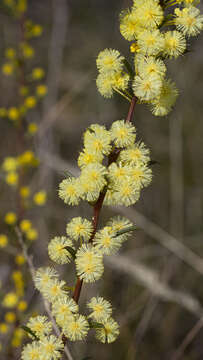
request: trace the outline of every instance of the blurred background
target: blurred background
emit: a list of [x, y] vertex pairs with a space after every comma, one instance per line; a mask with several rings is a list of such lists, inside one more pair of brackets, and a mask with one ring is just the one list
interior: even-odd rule
[[[189, 40], [190, 52], [174, 61], [168, 61], [168, 74], [176, 83], [180, 93], [176, 106], [169, 116], [161, 118], [154, 117], [145, 105], [136, 105], [134, 120], [138, 135], [150, 149], [152, 159], [157, 162], [153, 167], [153, 180], [151, 186], [142, 192], [142, 197], [133, 208], [102, 208], [101, 226], [111, 215], [120, 214], [130, 218], [139, 228], [122, 249], [118, 256], [107, 258], [104, 276], [98, 283], [83, 286], [80, 303], [84, 310], [86, 301], [97, 294], [111, 300], [114, 310], [114, 317], [120, 324], [120, 337], [115, 343], [108, 345], [97, 343], [91, 333], [86, 343], [74, 343], [69, 345], [75, 360], [87, 358], [95, 359], [158, 360], [177, 359], [177, 351], [188, 333], [202, 317], [203, 311], [203, 150], [203, 123], [202, 119], [203, 107], [203, 35]], [[46, 266], [51, 263], [47, 254], [47, 245], [52, 236], [65, 234], [66, 222], [74, 216], [92, 217], [92, 209], [85, 204], [72, 208], [65, 205], [58, 197], [58, 185], [69, 171], [77, 176], [78, 170], [76, 161], [82, 145], [82, 133], [92, 123], [105, 124], [108, 128], [113, 121], [126, 118], [129, 104], [116, 94], [111, 100], [104, 99], [97, 91], [95, 81], [97, 74], [95, 61], [100, 50], [107, 48], [114, 48], [130, 59], [129, 43], [121, 37], [119, 30], [119, 12], [132, 4], [129, 0], [96, 1], [92, 0], [29, 0], [28, 15], [34, 22], [42, 24], [44, 28], [43, 37], [33, 41], [36, 53], [31, 66], [43, 66], [47, 73], [48, 94], [40, 107], [30, 113], [31, 119], [39, 124], [39, 131], [34, 144], [34, 148], [40, 159], [40, 166], [33, 176], [30, 186], [34, 188], [45, 188], [49, 194], [46, 207], [30, 211], [30, 215], [39, 231], [39, 238], [30, 248], [35, 266]], [[18, 25], [10, 17], [0, 13], [0, 52], [2, 60], [5, 48], [14, 45], [18, 38]], [[16, 138], [15, 129], [1, 119], [0, 124], [0, 159], [16, 154]], [[203, 330], [200, 325], [180, 358], [187, 360], [200, 360], [203, 356]], [[10, 267], [15, 267], [13, 256], [2, 249], [0, 253], [0, 276], [3, 288], [9, 289]], [[15, 82], [0, 75], [1, 91], [0, 106], [7, 106], [14, 101], [16, 95]], [[28, 311], [22, 320], [24, 324], [33, 311], [44, 311], [40, 296], [31, 283], [27, 288]], [[1, 200], [0, 219], [10, 209], [11, 203], [15, 207], [13, 195], [6, 185], [1, 184], [0, 193]], [[70, 286], [74, 285], [74, 269], [70, 266], [60, 266], [59, 270]], [[19, 351], [13, 351], [12, 359], [19, 359]]]

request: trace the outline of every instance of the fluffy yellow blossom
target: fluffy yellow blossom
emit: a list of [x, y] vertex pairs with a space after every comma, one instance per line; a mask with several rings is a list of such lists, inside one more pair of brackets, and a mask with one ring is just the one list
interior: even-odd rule
[[64, 345], [61, 339], [54, 336], [55, 335], [51, 335], [48, 337], [43, 337], [41, 338], [39, 343], [40, 345], [40, 358], [43, 359], [52, 360], [56, 360], [61, 358], [61, 353], [64, 348]]
[[162, 22], [164, 18], [164, 13], [162, 8], [158, 2], [156, 1], [148, 0], [144, 0], [140, 5], [136, 7], [135, 12], [135, 14], [144, 28], [152, 29], [158, 27]]
[[93, 124], [87, 130], [84, 134], [84, 142], [85, 150], [86, 150], [91, 154], [98, 156], [101, 158], [102, 154], [104, 155], [108, 155], [110, 153], [111, 149], [111, 144], [110, 146], [111, 141], [111, 137], [109, 131], [106, 130], [104, 126], [101, 126]]
[[107, 173], [107, 172], [106, 168], [102, 165], [97, 163], [93, 163], [86, 166], [82, 171], [80, 178], [81, 183], [87, 183], [90, 189], [90, 191], [96, 191], [100, 192], [106, 184], [106, 180], [105, 177]]
[[79, 249], [76, 254], [76, 268], [78, 276], [85, 282], [93, 282], [99, 279], [102, 275], [104, 270], [103, 261], [103, 256], [99, 252], [95, 250], [93, 246], [89, 244], [83, 244]]
[[152, 102], [152, 111], [155, 116], [163, 116], [167, 115], [170, 111], [176, 100], [178, 95], [178, 91], [174, 83], [170, 80], [165, 80], [163, 83], [160, 95], [159, 96], [159, 97]]
[[73, 178], [69, 178], [62, 181], [59, 186], [59, 196], [66, 204], [73, 205], [78, 205], [80, 201], [80, 198], [83, 192], [80, 186], [80, 183], [78, 179]]
[[34, 203], [39, 206], [43, 206], [46, 202], [47, 196], [46, 192], [42, 190], [42, 191], [37, 192], [34, 196], [33, 199]]
[[96, 329], [96, 338], [103, 343], [111, 343], [115, 341], [119, 334], [119, 327], [116, 321], [109, 317], [109, 318], [102, 321], [102, 323], [103, 327], [100, 327]]
[[146, 30], [140, 33], [137, 42], [141, 52], [142, 53], [145, 55], [151, 56], [155, 56], [159, 55], [163, 48], [164, 42], [163, 36], [161, 32], [157, 29], [155, 30]]
[[87, 335], [89, 329], [89, 325], [87, 320], [86, 320], [85, 316], [81, 315], [74, 315], [76, 316], [72, 316], [67, 323], [64, 323], [63, 330], [65, 336], [72, 341], [83, 340], [84, 340]]
[[119, 155], [119, 161], [120, 159], [121, 163], [131, 165], [131, 166], [135, 165], [139, 163], [148, 163], [150, 160], [150, 155], [149, 157], [150, 152], [148, 148], [147, 149], [145, 145], [142, 141], [141, 143], [138, 143], [127, 149], [122, 150]]
[[21, 356], [22, 360], [39, 360], [41, 356], [41, 348], [38, 342], [33, 342], [33, 343], [25, 345], [23, 348], [23, 350]]
[[129, 79], [129, 75], [125, 73], [119, 72], [112, 75], [111, 76], [105, 73], [100, 73], [97, 78], [96, 82], [98, 90], [101, 94], [103, 96], [106, 98], [110, 98], [113, 96], [113, 92], [114, 90], [118, 90], [125, 91], [128, 87]]
[[191, 36], [195, 36], [199, 34], [203, 28], [203, 15], [200, 15], [200, 10], [193, 6], [188, 6], [190, 7], [184, 8], [181, 10], [178, 8], [175, 9], [175, 17], [176, 15], [175, 22], [176, 27], [177, 25], [178, 30], [182, 31], [184, 35]]
[[9, 308], [15, 307], [18, 301], [18, 297], [17, 297], [16, 293], [12, 292], [10, 292], [6, 294], [3, 299], [2, 304], [4, 307]]
[[51, 260], [59, 264], [65, 264], [69, 263], [72, 259], [72, 255], [71, 254], [66, 248], [66, 247], [70, 247], [73, 248], [73, 244], [71, 240], [64, 236], [60, 237], [56, 236], [50, 242], [48, 246], [48, 253]]
[[137, 184], [134, 184], [131, 177], [127, 178], [124, 179], [126, 180], [119, 182], [117, 185], [116, 183], [115, 196], [114, 194], [115, 201], [117, 204], [122, 205], [129, 206], [134, 204], [138, 201], [140, 196], [140, 192], [136, 185]]
[[96, 62], [98, 70], [102, 73], [103, 72], [110, 74], [115, 72], [119, 72], [121, 71], [123, 67], [123, 63], [124, 57], [120, 55], [119, 51], [112, 49], [106, 49], [102, 51], [99, 54]]
[[46, 268], [39, 268], [36, 273], [35, 278], [35, 284], [36, 288], [40, 291], [46, 286], [46, 284], [52, 280], [57, 278], [58, 276], [57, 272], [52, 268], [48, 267]]
[[80, 153], [80, 154], [78, 158], [78, 166], [82, 168], [92, 163], [102, 163], [103, 157], [105, 157], [101, 154], [103, 153], [95, 152], [93, 154], [91, 150], [84, 149], [84, 151]]
[[92, 313], [88, 316], [97, 322], [99, 322], [105, 319], [110, 317], [112, 313], [112, 307], [109, 301], [106, 300], [101, 297], [93, 297], [87, 305], [87, 306], [91, 312]]
[[136, 130], [134, 126], [132, 124], [128, 123], [127, 123], [123, 120], [114, 121], [111, 127], [111, 137], [115, 144], [115, 145], [119, 147], [123, 147], [132, 145], [135, 141], [136, 135]]
[[19, 90], [20, 95], [23, 96], [27, 96], [29, 92], [29, 88], [26, 86], [21, 86]]
[[38, 338], [42, 338], [45, 336], [50, 334], [52, 330], [52, 326], [51, 322], [49, 322], [47, 317], [45, 316], [38, 316], [30, 318], [27, 324], [27, 327], [32, 330], [31, 331], [35, 333], [35, 334]]
[[[131, 221], [128, 219], [124, 217], [120, 216], [117, 216], [110, 218], [106, 225], [110, 227], [115, 234], [118, 230], [119, 231], [132, 226], [133, 225]], [[118, 240], [119, 241], [123, 242], [127, 240], [131, 233], [129, 232], [127, 232], [123, 234], [116, 237]]]
[[166, 72], [166, 67], [164, 63], [161, 59], [155, 59], [157, 58], [151, 56], [149, 57], [145, 57], [143, 56], [139, 59], [138, 64], [138, 72], [141, 77], [144, 78], [144, 77], [152, 74], [157, 75], [163, 78]]
[[8, 243], [8, 239], [7, 235], [1, 234], [0, 235], [0, 248], [2, 248], [6, 247]]
[[115, 237], [115, 233], [112, 229], [111, 227], [107, 226], [101, 230], [97, 232], [93, 241], [96, 250], [102, 254], [109, 255], [116, 253], [120, 248], [122, 244], [119, 238], [120, 237]]
[[78, 240], [83, 239], [84, 241], [88, 241], [90, 238], [93, 231], [93, 227], [91, 222], [86, 219], [79, 217], [75, 217], [68, 223], [66, 229], [67, 235], [69, 235], [72, 239], [77, 241]]
[[77, 304], [72, 298], [65, 296], [64, 297], [57, 299], [56, 300], [52, 305], [52, 312], [56, 319], [57, 324], [62, 327], [66, 324], [73, 315], [74, 314], [78, 312], [79, 308]]
[[17, 219], [17, 217], [15, 213], [13, 212], [9, 212], [7, 213], [6, 214], [4, 219], [5, 221], [8, 225], [14, 225], [16, 223]]
[[140, 32], [142, 29], [142, 25], [140, 20], [135, 10], [131, 12], [129, 11], [126, 12], [122, 12], [120, 18], [120, 31], [123, 37], [127, 40], [132, 41], [130, 40], [135, 40], [137, 36]]
[[133, 86], [134, 94], [143, 101], [150, 101], [157, 97], [160, 94], [162, 86], [162, 79], [157, 75], [152, 73], [145, 77], [135, 76], [133, 83]]
[[163, 54], [171, 58], [173, 57], [177, 58], [179, 55], [183, 54], [186, 49], [186, 40], [184, 36], [183, 36], [181, 32], [174, 30], [176, 31], [169, 31], [164, 34], [164, 39]]

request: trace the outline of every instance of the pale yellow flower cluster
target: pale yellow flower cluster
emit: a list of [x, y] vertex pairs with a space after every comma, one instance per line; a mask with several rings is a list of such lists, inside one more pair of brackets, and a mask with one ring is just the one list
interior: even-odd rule
[[[185, 54], [187, 50], [187, 43], [186, 38], [192, 36], [197, 36], [203, 28], [203, 15], [200, 14], [200, 10], [196, 6], [200, 1], [191, 0], [167, 1], [162, 3], [158, 0], [134, 0], [132, 8], [122, 12], [120, 16], [120, 32], [125, 39], [132, 42], [130, 46], [131, 53], [134, 53], [134, 62], [131, 66], [125, 58], [116, 50], [110, 49], [106, 49], [99, 53], [97, 60], [97, 65], [99, 73], [97, 80], [97, 86], [100, 93], [105, 97], [112, 97], [114, 91], [118, 92], [123, 96], [129, 100], [132, 98], [133, 94], [138, 98], [140, 103], [144, 103], [149, 104], [153, 114], [156, 116], [165, 116], [170, 112], [178, 96], [178, 92], [173, 81], [167, 78], [165, 60], [175, 58]], [[170, 6], [172, 10], [168, 13]]]

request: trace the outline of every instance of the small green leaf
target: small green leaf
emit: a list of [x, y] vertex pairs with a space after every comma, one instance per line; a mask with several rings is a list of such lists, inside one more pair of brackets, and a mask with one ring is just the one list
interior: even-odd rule
[[76, 251], [72, 248], [68, 246], [66, 246], [65, 249], [70, 253], [74, 260], [76, 257]]
[[130, 226], [121, 230], [117, 231], [115, 235], [113, 236], [116, 237], [124, 234], [138, 229], [137, 226], [133, 225], [134, 226]]
[[89, 321], [90, 328], [103, 328], [103, 324], [97, 322], [91, 321]]
[[39, 339], [36, 335], [29, 327], [22, 325], [21, 328], [26, 332], [32, 336], [37, 340], [39, 340]]

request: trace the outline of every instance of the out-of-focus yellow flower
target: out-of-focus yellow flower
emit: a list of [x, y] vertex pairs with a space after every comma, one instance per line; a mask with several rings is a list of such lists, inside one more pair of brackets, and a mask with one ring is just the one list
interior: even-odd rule
[[24, 264], [25, 262], [25, 256], [24, 258], [23, 254], [18, 254], [17, 256], [16, 254], [15, 260], [16, 264], [20, 266]]
[[5, 321], [8, 323], [14, 323], [16, 319], [16, 314], [13, 312], [6, 312], [5, 317]]
[[7, 116], [7, 112], [6, 108], [0, 108], [0, 117], [4, 118], [5, 117]]
[[17, 297], [16, 293], [12, 292], [8, 293], [4, 296], [2, 303], [3, 306], [7, 308], [10, 308], [15, 307], [18, 301], [18, 297]]
[[33, 241], [37, 239], [38, 237], [38, 233], [36, 229], [32, 228], [33, 229], [28, 230], [26, 234], [26, 238], [31, 241]]
[[28, 186], [24, 186], [20, 188], [20, 196], [23, 198], [28, 198], [30, 194], [30, 190]]
[[43, 27], [41, 25], [37, 24], [35, 24], [32, 28], [31, 34], [36, 37], [40, 36], [41, 35], [43, 31]]
[[29, 44], [25, 43], [24, 43], [20, 45], [22, 46], [21, 47], [24, 58], [27, 58], [28, 59], [33, 57], [34, 55], [34, 50]]
[[25, 105], [25, 107], [29, 108], [33, 108], [35, 107], [37, 102], [35, 97], [34, 96], [30, 96], [26, 98], [24, 103]]
[[35, 123], [33, 122], [28, 125], [28, 130], [29, 134], [34, 135], [38, 130], [38, 125]]
[[46, 95], [47, 93], [47, 86], [42, 84], [40, 86], [39, 84], [36, 88], [36, 94], [40, 97], [42, 97]]
[[15, 329], [11, 343], [12, 347], [20, 347], [22, 343], [22, 340], [24, 336], [24, 330], [20, 328], [16, 328], [18, 329]]
[[15, 49], [11, 48], [7, 48], [5, 52], [5, 57], [9, 59], [14, 59], [16, 55], [16, 53]]
[[15, 213], [13, 212], [8, 212], [5, 216], [4, 221], [5, 219], [5, 222], [9, 225], [14, 225], [16, 223], [17, 219], [17, 217]]
[[4, 171], [9, 172], [16, 171], [16, 170], [18, 166], [18, 162], [16, 158], [12, 157], [6, 157], [3, 162], [2, 167]]
[[40, 80], [44, 77], [45, 73], [43, 69], [39, 67], [35, 68], [32, 70], [32, 78], [35, 80]]
[[41, 206], [45, 204], [46, 202], [47, 195], [45, 191], [41, 190], [43, 191], [38, 192], [34, 195], [33, 200], [36, 205]]
[[27, 308], [27, 302], [23, 300], [19, 302], [17, 308], [20, 312], [24, 312]]
[[20, 222], [20, 227], [21, 231], [25, 233], [29, 230], [31, 229], [32, 225], [31, 221], [27, 219], [25, 219]]
[[13, 64], [9, 63], [5, 63], [2, 67], [2, 72], [5, 73], [3, 74], [7, 76], [12, 75], [14, 69]]
[[34, 153], [32, 151], [28, 150], [26, 151], [18, 157], [18, 160], [19, 164], [27, 166], [25, 165], [36, 165], [37, 163], [37, 159], [35, 157]]
[[29, 93], [29, 88], [26, 86], [21, 86], [19, 90], [20, 95], [25, 96]]
[[8, 118], [11, 120], [15, 121], [19, 118], [20, 114], [19, 111], [16, 107], [12, 107], [8, 109]]
[[6, 177], [5, 179], [8, 184], [12, 186], [16, 186], [18, 183], [18, 175], [17, 173], [12, 171], [13, 172], [9, 172]]
[[23, 13], [25, 13], [27, 9], [27, 0], [18, 0], [17, 4], [16, 5], [16, 11], [22, 14]]
[[5, 323], [0, 323], [0, 333], [2, 334], [6, 334], [7, 333], [9, 328], [7, 324]]
[[2, 234], [0, 234], [0, 248], [3, 248], [7, 246], [8, 242], [8, 237], [6, 235]]

